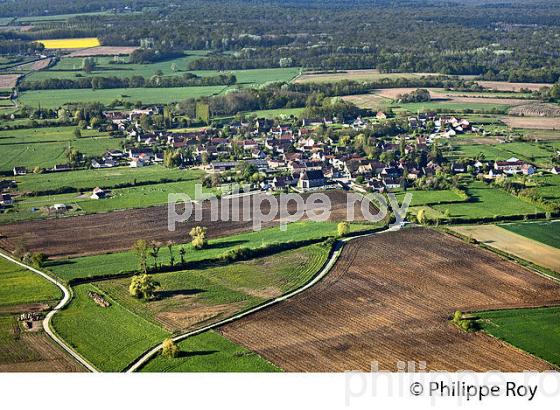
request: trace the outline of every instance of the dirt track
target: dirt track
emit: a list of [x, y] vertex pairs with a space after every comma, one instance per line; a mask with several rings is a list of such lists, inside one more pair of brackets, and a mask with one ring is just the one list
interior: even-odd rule
[[[18, 241], [22, 240], [31, 251], [42, 251], [52, 258], [77, 256], [128, 250], [137, 239], [165, 241], [170, 240], [184, 242], [188, 240], [188, 233], [193, 226], [200, 225], [208, 228], [208, 238], [230, 235], [251, 230], [253, 226], [253, 221], [225, 222], [211, 222], [209, 202], [203, 204], [203, 222], [192, 221], [179, 225], [173, 233], [167, 229], [167, 206], [163, 206], [91, 215], [20, 223], [0, 226], [0, 247], [12, 251]], [[329, 191], [328, 195], [332, 203], [331, 220], [346, 220], [346, 194], [341, 191]], [[266, 202], [261, 207], [263, 214], [270, 212]], [[356, 219], [362, 219], [360, 210], [356, 207]], [[278, 226], [278, 222], [271, 222], [262, 226]], [[289, 211], [293, 212], [294, 203], [290, 202]], [[243, 202], [240, 200], [240, 215], [243, 211]]]
[[549, 369], [550, 365], [481, 333], [464, 333], [449, 323], [448, 318], [456, 309], [475, 310], [560, 303], [560, 286], [497, 256], [449, 236], [425, 229], [411, 229], [354, 240], [347, 244], [338, 262], [325, 279], [303, 294], [221, 328], [225, 336], [255, 351], [287, 371], [322, 371], [370, 370], [373, 362], [377, 361], [381, 370], [396, 371], [398, 361], [425, 361], [428, 370], [516, 371]]

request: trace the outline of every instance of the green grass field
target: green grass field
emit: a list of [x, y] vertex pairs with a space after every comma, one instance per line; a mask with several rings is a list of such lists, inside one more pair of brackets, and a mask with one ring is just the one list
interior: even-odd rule
[[463, 103], [443, 102], [431, 101], [433, 102], [415, 103], [409, 103], [399, 104], [395, 103], [391, 105], [392, 108], [395, 112], [404, 111], [412, 113], [435, 111], [449, 113], [478, 112], [486, 112], [491, 111], [499, 113], [505, 113], [510, 106], [506, 104], [498, 104], [479, 102], [481, 103]]
[[100, 292], [93, 284], [86, 284], [74, 288], [74, 297], [69, 306], [53, 317], [52, 324], [57, 333], [83, 356], [100, 370], [105, 371], [120, 371], [136, 358], [151, 347], [162, 341], [169, 334], [159, 327], [148, 321], [132, 313], [108, 298], [112, 305], [107, 308], [99, 307], [87, 294], [88, 290]]
[[[201, 171], [178, 171], [183, 173], [182, 180], [175, 182], [156, 182], [146, 185], [112, 189], [109, 197], [98, 200], [90, 198], [91, 192], [87, 191], [82, 195], [78, 193], [74, 193], [51, 195], [18, 197], [11, 211], [0, 215], [0, 223], [44, 218], [49, 216], [48, 207], [61, 203], [71, 207], [66, 215], [88, 214], [135, 208], [141, 208], [167, 204], [169, 193], [184, 193], [192, 197], [195, 197], [195, 185], [200, 182]], [[105, 187], [102, 180], [92, 178], [90, 184], [99, 185]], [[135, 173], [133, 172], [125, 178], [134, 178]], [[72, 170], [66, 174], [71, 178]], [[122, 172], [129, 171], [125, 167]], [[158, 166], [152, 166], [156, 168], [163, 169]], [[209, 192], [206, 188], [202, 192]], [[88, 182], [82, 181], [85, 186]]]
[[512, 157], [516, 157], [543, 167], [551, 166], [551, 159], [554, 153], [554, 149], [549, 142], [538, 143], [530, 142], [515, 142], [509, 143], [492, 145], [484, 144], [460, 145], [455, 148], [457, 155], [461, 157], [474, 158], [483, 153], [486, 160], [506, 160]]
[[[127, 285], [131, 279], [98, 282], [94, 284], [77, 285], [74, 289], [75, 296], [70, 305], [53, 318], [54, 329], [82, 355], [102, 371], [121, 371], [136, 358], [170, 334], [155, 323], [166, 323], [168, 328], [191, 327], [227, 316], [272, 297], [269, 288], [276, 287], [283, 292], [305, 283], [320, 267], [326, 259], [327, 249], [318, 244], [270, 256], [224, 266], [155, 275], [162, 285], [155, 300], [147, 302], [134, 299], [127, 294]], [[112, 305], [106, 308], [99, 307], [87, 295], [87, 291], [96, 291], [104, 296]], [[232, 354], [232, 345], [221, 342], [213, 350], [226, 349], [223, 353], [214, 357], [217, 366], [222, 358]], [[170, 325], [172, 319], [164, 314], [179, 314], [174, 327]], [[220, 366], [229, 366], [227, 361]]]
[[0, 257], [0, 307], [4, 307], [31, 303], [46, 302], [54, 304], [62, 295], [58, 287], [36, 274], [28, 270], [22, 268]]
[[56, 108], [68, 103], [85, 102], [99, 102], [104, 104], [108, 104], [117, 99], [125, 101], [135, 102], [140, 101], [144, 104], [155, 104], [159, 103], [164, 104], [175, 102], [187, 99], [220, 94], [228, 87], [222, 86], [202, 86], [198, 87], [153, 88], [123, 88], [94, 90], [88, 89], [72, 89], [66, 90], [62, 89], [29, 91], [24, 92], [20, 95], [19, 100], [21, 104], [27, 105], [35, 107], [39, 105], [44, 108]]
[[[266, 229], [256, 232], [250, 232], [209, 240], [208, 248], [198, 251], [193, 249], [190, 244], [185, 246], [186, 251], [185, 262], [192, 262], [217, 258], [225, 252], [236, 247], [254, 248], [273, 243], [280, 243], [290, 241], [297, 241], [326, 238], [336, 236], [337, 224], [333, 222], [300, 222], [290, 224], [285, 232], [276, 227]], [[131, 251], [96, 255], [49, 262], [47, 268], [62, 279], [67, 280], [135, 271], [138, 267], [136, 254]], [[167, 249], [161, 249], [159, 263], [169, 264], [169, 257]], [[363, 224], [352, 224], [351, 226], [354, 231], [373, 228], [377, 225]], [[174, 249], [176, 261], [178, 258], [179, 244]], [[191, 241], [185, 231], [185, 242]]]
[[554, 203], [560, 208], [560, 175], [549, 174], [541, 176], [535, 176], [531, 178], [537, 183], [536, 189], [539, 194], [546, 200]]
[[552, 221], [550, 222], [532, 222], [508, 224], [500, 224], [501, 227], [510, 231], [534, 240], [560, 249], [560, 221]]
[[551, 308], [523, 309], [483, 312], [476, 314], [482, 318], [480, 322], [484, 330], [490, 334], [528, 352], [534, 355], [542, 358], [560, 367], [560, 325], [560, 307], [553, 307]]
[[83, 131], [81, 139], [73, 136], [74, 127], [44, 127], [46, 128], [27, 129], [0, 131], [0, 148], [2, 152], [0, 159], [0, 172], [10, 172], [14, 166], [25, 166], [30, 170], [36, 167], [51, 167], [57, 164], [63, 164], [67, 162], [64, 152], [68, 145], [76, 148], [83, 154], [87, 156], [97, 156], [102, 154], [107, 150], [120, 148], [120, 140], [111, 138], [105, 133], [100, 133], [96, 131]]
[[[322, 243], [286, 251], [269, 256], [223, 265], [210, 265], [204, 268], [156, 274], [152, 277], [161, 284], [161, 292], [156, 293], [157, 300], [146, 302], [130, 297], [128, 290], [131, 279], [126, 278], [97, 282], [96, 286], [130, 311], [159, 325], [171, 332], [186, 331], [207, 322], [225, 318], [235, 311], [246, 310], [275, 296], [279, 296], [305, 284], [318, 272], [325, 262], [329, 252], [328, 248]], [[202, 307], [217, 307], [205, 313], [200, 312]]]
[[159, 355], [147, 363], [140, 371], [145, 372], [277, 372], [281, 370], [256, 354], [236, 344], [214, 331], [208, 331], [181, 341], [178, 345], [180, 353], [178, 358], [166, 358]]
[[433, 205], [443, 203], [447, 203], [462, 202], [466, 200], [456, 193], [450, 190], [428, 191], [416, 190], [410, 189], [405, 192], [398, 192], [396, 196], [400, 204], [408, 192], [412, 195], [412, 200], [409, 206], [414, 206]]
[[521, 200], [502, 190], [490, 186], [478, 181], [470, 182], [466, 192], [472, 200], [467, 202], [437, 205], [433, 205], [432, 208], [442, 213], [448, 210], [450, 218], [493, 218], [496, 216], [504, 216], [529, 215], [545, 211], [542, 208]]

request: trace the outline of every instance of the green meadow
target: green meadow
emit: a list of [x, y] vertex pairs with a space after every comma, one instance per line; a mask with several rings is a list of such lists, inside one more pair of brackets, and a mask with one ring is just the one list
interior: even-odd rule
[[255, 353], [240, 346], [214, 331], [209, 331], [188, 338], [178, 343], [179, 353], [178, 358], [168, 358], [158, 355], [148, 362], [140, 371], [145, 372], [277, 372], [281, 370]]
[[505, 191], [490, 186], [478, 181], [475, 181], [470, 183], [467, 189], [467, 193], [471, 199], [467, 202], [461, 202], [449, 204], [444, 204], [434, 205], [431, 207], [442, 214], [448, 210], [450, 218], [468, 218], [472, 219], [481, 218], [493, 218], [497, 216], [506, 216], [528, 215], [545, 212], [542, 208], [519, 199]]
[[187, 99], [220, 94], [228, 87], [221, 86], [201, 86], [199, 87], [152, 88], [126, 88], [104, 89], [93, 90], [91, 89], [66, 89], [44, 90], [26, 91], [19, 95], [19, 100], [21, 104], [37, 107], [39, 105], [44, 108], [56, 108], [68, 103], [89, 102], [99, 102], [105, 104], [109, 104], [116, 99], [135, 103], [140, 101], [144, 104], [155, 104], [159, 103], [164, 104], [175, 102]]
[[522, 309], [482, 312], [476, 314], [481, 318], [480, 323], [484, 331], [536, 356], [540, 357], [557, 366], [560, 366], [560, 325], [560, 307], [551, 307], [549, 308]]
[[54, 304], [61, 298], [62, 294], [58, 287], [40, 276], [26, 269], [20, 267], [0, 257], [0, 307], [4, 307], [16, 305], [21, 305], [30, 303], [47, 302]]

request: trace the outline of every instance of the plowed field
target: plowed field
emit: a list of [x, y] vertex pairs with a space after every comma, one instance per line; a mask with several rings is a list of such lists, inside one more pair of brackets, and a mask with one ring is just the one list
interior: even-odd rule
[[378, 362], [378, 369], [396, 371], [400, 361], [425, 362], [428, 370], [454, 371], [459, 370], [486, 371], [490, 370], [513, 371], [550, 369], [550, 365], [482, 333], [465, 333], [449, 323], [448, 318], [457, 309], [469, 311], [554, 304], [560, 304], [560, 286], [496, 255], [446, 235], [434, 231], [417, 228], [381, 234], [354, 240], [346, 245], [339, 260], [325, 279], [309, 290], [293, 298], [221, 328], [225, 336], [255, 351], [278, 366], [289, 371], [323, 371], [370, 370], [373, 362]]

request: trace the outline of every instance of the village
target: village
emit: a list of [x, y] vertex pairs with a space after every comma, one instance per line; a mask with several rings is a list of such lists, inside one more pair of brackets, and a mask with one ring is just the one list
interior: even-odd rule
[[[227, 190], [228, 184], [241, 183], [252, 190], [276, 192], [300, 192], [329, 189], [353, 189], [360, 192], [383, 192], [404, 190], [415, 187], [423, 189], [442, 189], [441, 184], [429, 182], [435, 178], [445, 178], [460, 174], [469, 174], [481, 180], [489, 181], [517, 174], [532, 175], [538, 170], [535, 165], [514, 157], [488, 160], [483, 157], [458, 159], [448, 158], [448, 141], [469, 134], [485, 134], [483, 127], [478, 128], [465, 119], [428, 113], [401, 119], [389, 118], [381, 111], [368, 119], [358, 117], [341, 124], [336, 118], [319, 120], [283, 121], [260, 118], [244, 119], [223, 124], [221, 128], [203, 127], [195, 131], [184, 132], [160, 130], [145, 130], [141, 125], [148, 123], [145, 118], [159, 113], [158, 107], [127, 111], [108, 111], [104, 113], [107, 128], [116, 131], [122, 138], [122, 149], [107, 151], [102, 157], [86, 158], [79, 154], [74, 164], [58, 164], [41, 172], [70, 172], [77, 169], [101, 169], [121, 167], [139, 168], [159, 164], [171, 168], [204, 170], [206, 174], [204, 181], [205, 186]], [[7, 208], [15, 201], [9, 191], [13, 191], [15, 181], [5, 180], [0, 205]], [[110, 197], [110, 190], [98, 185], [87, 196], [96, 200]], [[30, 171], [24, 167], [13, 167], [14, 176], [26, 175]], [[65, 204], [52, 204], [55, 212], [66, 210]], [[384, 135], [379, 126], [391, 129], [390, 135]], [[559, 171], [558, 166], [548, 170], [556, 175]]]

